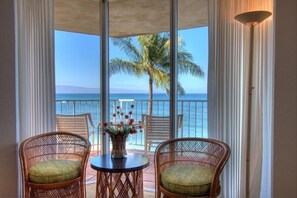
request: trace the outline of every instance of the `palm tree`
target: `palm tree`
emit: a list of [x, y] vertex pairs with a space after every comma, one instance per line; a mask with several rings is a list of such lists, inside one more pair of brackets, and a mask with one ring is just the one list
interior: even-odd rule
[[[130, 60], [128, 61], [117, 58], [112, 59], [110, 65], [110, 75], [117, 73], [123, 73], [135, 75], [138, 77], [142, 77], [147, 74], [149, 78], [149, 93], [148, 114], [151, 115], [152, 113], [153, 89], [153, 83], [157, 88], [162, 87], [167, 93], [169, 92], [170, 76], [170, 41], [169, 34], [165, 33], [159, 33], [157, 34], [152, 34], [140, 36], [137, 36], [138, 45], [137, 46], [133, 43], [132, 38], [121, 38], [113, 39], [113, 44], [123, 50]], [[204, 73], [200, 67], [200, 66], [192, 62], [192, 55], [183, 49], [184, 44], [179, 36], [178, 41], [178, 51], [177, 55], [178, 69], [179, 74], [191, 73], [194, 76], [200, 77], [204, 77]], [[184, 94], [185, 92], [183, 88], [178, 81], [178, 94]]]

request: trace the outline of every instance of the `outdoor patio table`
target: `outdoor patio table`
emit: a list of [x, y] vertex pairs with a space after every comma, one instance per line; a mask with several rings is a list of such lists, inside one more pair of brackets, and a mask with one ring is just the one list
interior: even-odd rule
[[91, 167], [97, 171], [96, 196], [96, 198], [131, 198], [143, 198], [143, 169], [149, 166], [150, 161], [148, 157], [142, 154], [134, 153], [129, 153], [125, 158], [116, 159], [112, 158], [110, 154], [102, 155], [95, 157], [91, 160]]

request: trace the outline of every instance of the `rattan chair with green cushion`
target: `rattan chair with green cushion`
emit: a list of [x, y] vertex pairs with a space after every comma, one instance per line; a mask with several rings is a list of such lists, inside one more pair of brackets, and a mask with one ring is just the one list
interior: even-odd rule
[[27, 198], [30, 197], [43, 197], [66, 198], [82, 198], [86, 197], [85, 182], [85, 173], [91, 145], [89, 140], [79, 135], [67, 132], [50, 132], [34, 136], [23, 141], [20, 146], [19, 150], [23, 180], [23, 197]]
[[222, 142], [213, 139], [197, 138], [179, 138], [168, 140], [159, 144], [155, 152], [155, 161], [156, 187], [156, 197], [160, 198], [162, 193], [166, 197], [217, 197], [220, 193], [221, 189], [220, 184], [219, 177], [230, 155], [231, 151], [228, 145]]

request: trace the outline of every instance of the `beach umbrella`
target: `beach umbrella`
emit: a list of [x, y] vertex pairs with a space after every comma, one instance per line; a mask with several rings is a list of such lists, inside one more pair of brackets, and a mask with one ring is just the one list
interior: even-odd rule
[[[170, 27], [170, 0], [109, 0], [110, 10], [109, 9], [110, 19], [110, 37], [124, 37], [136, 35], [141, 35], [151, 33], [168, 32]], [[99, 7], [100, 5], [99, 0], [55, 0], [55, 29], [72, 32], [100, 35], [100, 27], [99, 23], [100, 19]], [[207, 0], [179, 0], [178, 9], [179, 7], [178, 29], [186, 29], [204, 26], [208, 26], [208, 19]]]

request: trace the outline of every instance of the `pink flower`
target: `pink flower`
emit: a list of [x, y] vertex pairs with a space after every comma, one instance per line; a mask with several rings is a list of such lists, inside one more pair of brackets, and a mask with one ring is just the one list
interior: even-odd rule
[[134, 121], [133, 117], [132, 119], [131, 117], [130, 122], [133, 123]]
[[103, 123], [103, 126], [106, 127], [107, 127], [108, 124], [107, 123]]
[[128, 119], [130, 117], [127, 115], [125, 115], [125, 119]]
[[128, 111], [130, 112], [127, 114], [132, 115], [132, 111]]
[[103, 136], [107, 135], [105, 134], [107, 133], [103, 132]]
[[114, 112], [113, 117], [116, 117], [116, 114]]

